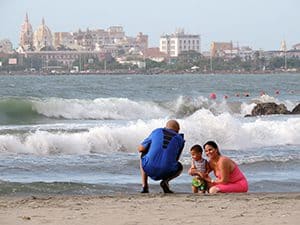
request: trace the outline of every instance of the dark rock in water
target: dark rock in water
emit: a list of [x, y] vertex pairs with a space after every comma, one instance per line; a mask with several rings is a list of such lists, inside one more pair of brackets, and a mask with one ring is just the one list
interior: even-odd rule
[[294, 114], [300, 114], [300, 104], [298, 104], [292, 111], [291, 113]]
[[252, 116], [268, 115], [275, 114], [290, 114], [290, 110], [289, 112], [284, 104], [279, 104], [279, 105], [275, 103], [271, 102], [269, 103], [258, 103], [253, 109], [251, 113]]

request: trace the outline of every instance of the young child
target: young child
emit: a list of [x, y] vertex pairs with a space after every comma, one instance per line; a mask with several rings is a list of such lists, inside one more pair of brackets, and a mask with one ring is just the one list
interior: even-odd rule
[[192, 180], [192, 189], [193, 193], [205, 193], [207, 189], [207, 183], [204, 178], [208, 176], [209, 165], [207, 160], [203, 158], [202, 157], [203, 150], [201, 146], [197, 144], [190, 149], [190, 153], [192, 158], [191, 167], [189, 170], [189, 175], [194, 176]]

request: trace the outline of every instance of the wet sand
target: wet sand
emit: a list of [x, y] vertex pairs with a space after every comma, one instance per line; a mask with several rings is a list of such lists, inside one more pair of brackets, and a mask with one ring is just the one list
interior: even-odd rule
[[29, 224], [35, 225], [46, 224], [66, 225], [117, 224], [124, 224], [128, 225], [139, 224], [169, 224], [176, 225], [193, 224], [210, 225], [219, 224], [226, 225], [259, 224], [284, 225], [282, 224], [294, 225], [299, 224], [300, 218], [300, 193], [250, 193], [248, 194], [219, 194], [215, 195], [171, 194], [136, 194], [132, 195], [124, 194], [109, 196], [62, 196], [0, 197], [0, 225], [6, 225]]

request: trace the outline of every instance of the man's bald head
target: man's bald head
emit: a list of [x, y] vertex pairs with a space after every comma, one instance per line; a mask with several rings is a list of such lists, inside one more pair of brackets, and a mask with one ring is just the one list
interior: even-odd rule
[[166, 124], [166, 128], [171, 129], [177, 132], [178, 133], [180, 129], [180, 125], [179, 124], [176, 120], [169, 120]]

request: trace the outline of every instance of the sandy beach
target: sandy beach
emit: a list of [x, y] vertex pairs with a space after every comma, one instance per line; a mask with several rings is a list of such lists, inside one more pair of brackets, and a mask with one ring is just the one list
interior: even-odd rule
[[261, 193], [239, 194], [200, 195], [184, 194], [156, 194], [145, 194], [127, 195], [123, 194], [111, 196], [49, 196], [37, 197], [33, 196], [29, 197], [0, 197], [0, 217], [1, 225], [32, 224], [32, 225], [43, 224], [70, 224], [74, 225], [93, 224], [122, 224], [126, 225], [139, 224], [199, 224], [203, 225], [216, 224], [230, 225], [251, 224], [265, 224], [280, 225], [285, 224], [294, 225], [299, 224], [300, 218], [300, 193]]

